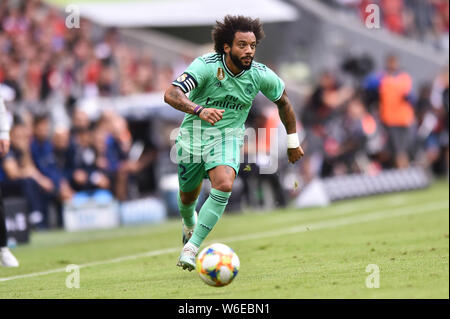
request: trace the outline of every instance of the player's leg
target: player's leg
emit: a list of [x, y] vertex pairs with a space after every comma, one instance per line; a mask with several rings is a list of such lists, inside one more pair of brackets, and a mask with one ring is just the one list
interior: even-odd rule
[[195, 161], [191, 152], [191, 149], [187, 147], [177, 139], [175, 144], [177, 149], [178, 177], [179, 191], [177, 194], [177, 201], [180, 214], [182, 218], [183, 230], [183, 244], [185, 244], [192, 234], [194, 228], [197, 220], [197, 214], [195, 211], [203, 179], [205, 174], [204, 167], [204, 163], [200, 161]]
[[195, 269], [195, 258], [202, 243], [209, 233], [213, 228], [222, 215], [228, 202], [228, 199], [231, 194], [231, 190], [236, 174], [235, 170], [231, 167], [226, 165], [221, 165], [215, 167], [208, 171], [209, 177], [211, 181], [212, 188], [209, 196], [200, 210], [198, 217], [198, 221], [194, 229], [192, 236], [183, 248], [178, 265], [186, 269], [192, 270]]
[[177, 195], [178, 205], [180, 214], [182, 218], [183, 230], [183, 236], [182, 241], [185, 245], [192, 236], [195, 226], [197, 222], [197, 214], [195, 210], [198, 200], [202, 185], [202, 181], [200, 181], [198, 185], [194, 190], [186, 192], [180, 189]]
[[3, 204], [3, 200], [0, 186], [0, 258], [2, 266], [9, 267], [18, 267], [19, 265], [18, 261], [10, 251], [7, 246], [7, 233], [5, 219], [5, 213]]
[[197, 213], [195, 210], [200, 192], [201, 191], [202, 181], [200, 181], [198, 185], [194, 190], [186, 192], [182, 190], [182, 185], [180, 182], [180, 190], [178, 194], [178, 200], [179, 210], [182, 217], [183, 230], [182, 239], [183, 245], [184, 245], [178, 261], [177, 265], [185, 269], [193, 270], [194, 268], [193, 264], [198, 251], [195, 247], [190, 247], [190, 245], [186, 245], [192, 236], [197, 222]]
[[208, 235], [222, 215], [228, 202], [230, 196], [233, 183], [239, 170], [240, 160], [240, 149], [243, 143], [237, 139], [232, 140], [223, 140], [221, 150], [212, 152], [207, 151], [209, 155], [205, 161], [204, 169], [207, 173], [210, 180], [212, 188], [209, 196], [199, 211], [198, 221], [191, 238], [184, 247], [180, 256], [179, 264], [185, 269], [191, 270], [195, 269], [195, 258], [203, 241]]
[[184, 161], [178, 163], [178, 173], [179, 191], [177, 194], [177, 201], [180, 214], [182, 218], [183, 231], [182, 232], [182, 241], [184, 245], [191, 238], [195, 226], [197, 222], [197, 213], [195, 210], [201, 189], [203, 179], [205, 175], [204, 167], [204, 163], [192, 163]]
[[179, 210], [182, 217], [183, 230], [182, 235], [182, 239], [184, 246], [182, 251], [178, 260], [177, 266], [183, 267], [183, 269], [189, 268], [189, 271], [193, 269], [191, 260], [194, 260], [194, 265], [197, 251], [193, 250], [185, 245], [192, 235], [197, 221], [197, 214], [195, 211], [202, 183], [205, 173], [203, 162], [194, 162], [190, 152], [185, 151], [177, 142], [178, 181], [179, 183], [179, 191], [177, 195]]
[[232, 186], [236, 176], [235, 170], [231, 167], [227, 165], [221, 165], [215, 167], [208, 171], [208, 173], [211, 183], [211, 189], [210, 194], [200, 210], [199, 215], [199, 221], [189, 242], [193, 244], [197, 247], [200, 247], [202, 243], [209, 233], [213, 228], [222, 215], [225, 209], [231, 194]]

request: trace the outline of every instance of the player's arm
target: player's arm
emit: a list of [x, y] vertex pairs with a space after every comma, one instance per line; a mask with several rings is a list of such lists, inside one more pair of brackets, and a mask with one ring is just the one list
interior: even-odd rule
[[293, 163], [299, 160], [304, 154], [304, 152], [302, 148], [299, 144], [298, 136], [296, 130], [296, 122], [295, 113], [293, 109], [292, 105], [287, 95], [285, 89], [281, 97], [281, 98], [274, 102], [278, 108], [279, 115], [282, 122], [286, 129], [288, 136], [288, 154], [289, 162]]
[[195, 111], [196, 104], [189, 100], [187, 97], [179, 87], [172, 85], [165, 91], [164, 97], [164, 101], [176, 109], [186, 113], [193, 114], [195, 114], [194, 109]]
[[218, 121], [222, 119], [224, 110], [215, 109], [213, 108], [205, 108], [192, 102], [185, 94], [179, 86], [171, 85], [165, 92], [164, 97], [164, 101], [176, 109], [186, 113], [198, 115], [200, 119], [201, 119], [213, 125]]

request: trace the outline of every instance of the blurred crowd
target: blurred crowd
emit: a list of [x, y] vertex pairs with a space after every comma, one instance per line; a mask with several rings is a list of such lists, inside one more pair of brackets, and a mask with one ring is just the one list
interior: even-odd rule
[[[171, 122], [144, 120], [132, 123], [112, 110], [104, 110], [98, 119], [93, 120], [77, 105], [80, 98], [96, 96], [120, 96], [164, 90], [174, 78], [173, 67], [158, 64], [149, 53], [123, 43], [117, 30], [101, 28], [84, 19], [80, 29], [65, 28], [65, 19], [61, 12], [37, 0], [2, 0], [0, 4], [0, 92], [12, 105], [11, 151], [0, 163], [0, 176], [5, 196], [25, 197], [29, 207], [31, 225], [36, 228], [62, 227], [63, 206], [81, 192], [93, 193], [104, 189], [121, 201], [136, 197], [147, 190], [154, 191], [173, 187], [172, 182], [160, 183], [164, 176], [176, 176], [177, 166], [169, 160], [171, 130], [179, 125], [173, 118]], [[307, 153], [298, 168], [295, 186], [282, 180], [290, 169], [283, 149], [278, 152], [279, 168], [275, 174], [260, 174], [259, 168], [267, 164], [271, 158], [259, 156], [256, 162], [243, 163], [229, 206], [229, 210], [240, 210], [242, 201], [253, 207], [263, 207], [268, 201], [284, 207], [289, 201], [289, 190], [305, 184], [316, 177], [324, 177], [353, 173], [375, 174], [385, 168], [405, 168], [412, 164], [421, 164], [443, 175], [448, 174], [448, 66], [429, 83], [422, 84], [417, 92], [413, 88], [413, 80], [395, 55], [388, 55], [383, 70], [352, 70], [352, 61], [344, 62], [342, 72], [324, 71], [312, 85], [312, 92], [305, 102], [294, 105], [302, 126], [298, 128], [305, 138], [302, 145]], [[275, 106], [264, 107], [259, 96], [249, 115], [247, 125], [256, 128], [277, 128], [284, 131]], [[439, 8], [449, 1], [395, 1], [391, 2], [409, 6], [413, 4], [430, 6], [429, 23], [420, 35], [435, 34], [437, 24], [448, 34], [448, 11], [446, 18]], [[65, 122], [54, 119], [55, 95], [69, 121]], [[257, 138], [258, 150], [270, 150], [270, 137]], [[365, 1], [337, 1], [331, 1], [354, 8]], [[353, 72], [358, 81], [342, 81], [342, 74]], [[394, 32], [409, 35], [412, 31], [410, 23]], [[243, 150], [247, 157], [253, 148], [247, 142]], [[53, 224], [49, 219], [51, 209], [57, 218]], [[263, 190], [265, 184], [270, 191]]]
[[304, 179], [308, 181], [317, 176], [326, 177], [342, 174], [359, 173], [375, 174], [382, 169], [391, 168], [406, 168], [413, 164], [428, 167], [438, 175], [447, 175], [449, 158], [448, 107], [449, 70], [447, 65], [431, 82], [420, 84], [415, 91], [413, 84], [413, 80], [406, 70], [401, 69], [401, 62], [395, 54], [388, 54], [385, 59], [384, 69], [369, 72], [365, 75], [358, 74], [358, 81], [346, 82], [340, 80], [348, 71], [355, 72], [343, 62], [343, 72], [324, 71], [321, 75], [305, 105], [299, 115], [306, 131], [305, 147], [308, 151], [302, 166]]
[[366, 11], [367, 6], [371, 4], [376, 4], [379, 6], [381, 15], [380, 23], [382, 27], [386, 28], [394, 33], [417, 39], [423, 42], [428, 43], [436, 48], [448, 51], [449, 49], [448, 39], [449, 35], [449, 0], [322, 0], [322, 2], [337, 8], [348, 11], [359, 16], [363, 23], [372, 12], [371, 10]]
[[65, 103], [70, 103], [82, 97], [128, 95], [128, 94], [158, 91], [166, 87], [173, 77], [171, 66], [158, 65], [149, 52], [142, 50], [135, 50], [122, 42], [116, 29], [101, 28], [87, 20], [81, 19], [82, 28], [66, 28], [64, 13], [55, 7], [49, 6], [40, 0], [1, 0], [0, 5], [0, 82], [12, 89], [16, 100], [30, 108], [38, 109], [53, 93], [61, 94]]
[[72, 199], [75, 194], [92, 194], [99, 190], [106, 190], [119, 200], [129, 199], [129, 190], [133, 177], [146, 169], [153, 159], [153, 150], [141, 148], [137, 155], [131, 156], [132, 138], [125, 119], [113, 111], [105, 111], [97, 121], [92, 122], [84, 111], [77, 108], [72, 115], [72, 124], [70, 129], [65, 126], [52, 125], [48, 114], [33, 115], [28, 112], [15, 114], [11, 131], [11, 150], [1, 162], [0, 173], [4, 197], [25, 197], [29, 206], [31, 224], [37, 228], [48, 228], [51, 224], [49, 218], [49, 209], [54, 208], [56, 215], [56, 226], [62, 227], [62, 215], [63, 205]]
[[[76, 105], [81, 98], [128, 95], [164, 90], [174, 78], [171, 65], [158, 64], [149, 51], [137, 50], [123, 41], [116, 29], [100, 27], [81, 17], [82, 28], [66, 28], [64, 12], [39, 0], [1, 0], [0, 5], [0, 93], [12, 106], [11, 152], [0, 164], [0, 176], [5, 196], [25, 196], [29, 207], [31, 225], [37, 228], [47, 228], [52, 224], [49, 219], [49, 210], [56, 210], [57, 225], [61, 227], [63, 205], [80, 192], [101, 189], [109, 190], [118, 200], [126, 200], [129, 195], [132, 176], [148, 168], [154, 158], [154, 149], [146, 142], [132, 151], [133, 139], [126, 119], [112, 111], [105, 111], [95, 123]], [[64, 116], [54, 116], [60, 110]]]
[[[323, 178], [351, 174], [377, 175], [384, 169], [402, 169], [414, 166], [422, 166], [436, 176], [449, 176], [449, 67], [445, 67], [428, 82], [417, 84], [408, 72], [402, 68], [402, 63], [395, 54], [390, 54], [385, 57], [384, 67], [374, 70], [374, 63], [370, 56], [352, 57], [343, 61], [340, 70], [324, 70], [311, 85], [311, 93], [295, 103], [300, 135], [305, 154], [298, 166], [288, 166], [284, 149], [283, 138], [279, 139], [278, 161], [279, 169], [274, 174], [261, 174], [261, 167], [267, 165], [268, 159], [258, 156], [256, 162], [242, 164], [237, 183], [241, 193], [238, 199], [231, 197], [230, 202], [244, 200], [250, 207], [269, 208], [274, 202], [276, 206], [286, 206], [291, 196], [295, 196], [302, 188], [315, 178]], [[272, 128], [277, 128], [279, 132], [285, 132], [276, 108], [264, 98], [257, 98], [246, 122], [247, 127], [266, 128], [266, 134]], [[268, 155], [271, 142], [269, 136], [264, 136], [262, 140], [257, 139], [257, 150], [265, 150]], [[247, 140], [244, 146], [244, 154], [247, 161], [253, 148]], [[295, 94], [290, 95], [288, 87], [288, 93], [294, 102]]]

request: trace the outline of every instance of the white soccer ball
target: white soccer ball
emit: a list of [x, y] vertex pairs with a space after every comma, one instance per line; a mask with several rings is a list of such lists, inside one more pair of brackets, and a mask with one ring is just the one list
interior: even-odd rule
[[240, 265], [239, 259], [236, 253], [228, 246], [220, 243], [216, 243], [210, 245], [205, 248], [197, 255], [196, 266], [197, 271], [200, 277], [206, 284], [217, 287], [225, 286], [231, 283], [238, 273]]

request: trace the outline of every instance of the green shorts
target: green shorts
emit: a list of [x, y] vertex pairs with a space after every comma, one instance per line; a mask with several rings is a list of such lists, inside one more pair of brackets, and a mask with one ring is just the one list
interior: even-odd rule
[[224, 165], [232, 167], [235, 171], [237, 176], [239, 171], [240, 163], [240, 153], [243, 143], [240, 139], [234, 137], [227, 140], [223, 140], [215, 145], [202, 146], [201, 154], [195, 154], [184, 149], [176, 142], [177, 150], [178, 176], [179, 185], [182, 192], [189, 192], [195, 190], [204, 178], [209, 178], [208, 171], [217, 166]]

